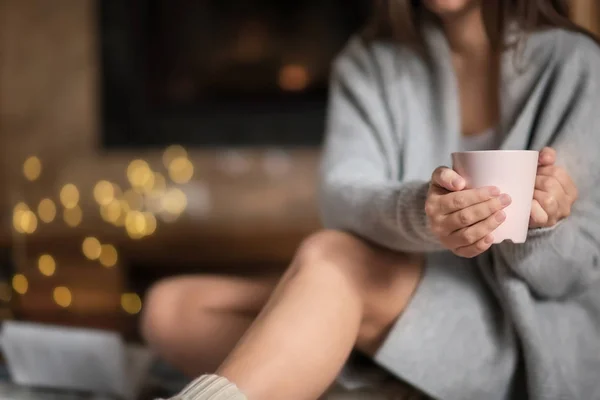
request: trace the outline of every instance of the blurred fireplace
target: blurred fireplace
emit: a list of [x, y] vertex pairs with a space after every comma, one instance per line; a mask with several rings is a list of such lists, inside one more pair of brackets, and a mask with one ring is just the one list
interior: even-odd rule
[[134, 147], [159, 147], [173, 143], [197, 147], [318, 146], [322, 139], [330, 62], [352, 33], [361, 27], [369, 12], [370, 0], [308, 0], [292, 1], [270, 0], [103, 0], [98, 2], [100, 23], [102, 114], [102, 143], [105, 148]]

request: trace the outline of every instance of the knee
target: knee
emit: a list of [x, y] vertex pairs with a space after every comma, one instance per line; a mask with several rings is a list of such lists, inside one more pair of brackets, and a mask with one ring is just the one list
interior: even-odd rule
[[358, 285], [363, 276], [367, 258], [368, 246], [361, 240], [348, 233], [332, 230], [322, 230], [306, 238], [299, 247], [287, 275], [293, 277], [300, 276], [304, 279], [312, 279], [318, 282], [330, 281], [350, 284], [352, 289], [358, 289]]
[[374, 246], [356, 237], [346, 233], [326, 230], [312, 235], [305, 240], [298, 249], [295, 260], [292, 264], [289, 277], [297, 277], [317, 286], [327, 281], [338, 291], [343, 287], [357, 301], [362, 313], [362, 318], [357, 345], [363, 351], [373, 354], [398, 316], [406, 307], [420, 280], [423, 267], [423, 256], [397, 253]]
[[309, 236], [302, 242], [297, 251], [295, 259], [303, 264], [312, 264], [316, 262], [321, 263], [334, 263], [339, 262], [344, 255], [360, 242], [360, 240], [351, 235], [344, 232], [332, 230], [323, 230]]
[[151, 287], [147, 292], [145, 298], [144, 306], [140, 321], [140, 332], [144, 340], [151, 346], [160, 346], [164, 343], [170, 341], [173, 334], [173, 328], [178, 325], [178, 317], [183, 312], [182, 308], [184, 305], [183, 299], [185, 295], [182, 291], [182, 282], [177, 278], [170, 278], [158, 282]]
[[358, 240], [351, 235], [340, 231], [330, 230], [323, 230], [309, 236], [302, 242], [297, 251], [294, 259], [293, 266], [304, 269], [321, 268], [325, 265], [338, 265], [346, 261], [345, 255], [350, 251], [352, 246], [355, 245]]

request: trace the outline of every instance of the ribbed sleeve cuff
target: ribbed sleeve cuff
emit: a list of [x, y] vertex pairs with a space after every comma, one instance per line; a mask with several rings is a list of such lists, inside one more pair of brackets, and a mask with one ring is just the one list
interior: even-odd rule
[[420, 181], [404, 183], [398, 195], [397, 210], [397, 218], [399, 226], [415, 239], [415, 251], [426, 252], [443, 250], [442, 245], [431, 231], [425, 211], [425, 204], [429, 188], [429, 183]]
[[177, 395], [168, 400], [247, 400], [246, 396], [232, 383], [225, 378], [215, 375], [203, 375], [192, 382]]
[[551, 227], [543, 228], [535, 228], [529, 230], [527, 239], [525, 243], [516, 244], [509, 241], [505, 241], [497, 245], [502, 253], [506, 261], [508, 261], [511, 266], [525, 259], [537, 249], [541, 245], [548, 246], [547, 239], [553, 232], [559, 228], [563, 221], [559, 221], [557, 224]]

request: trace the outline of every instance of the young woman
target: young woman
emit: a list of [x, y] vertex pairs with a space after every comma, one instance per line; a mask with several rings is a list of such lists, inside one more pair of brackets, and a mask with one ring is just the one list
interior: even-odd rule
[[[143, 327], [147, 340], [163, 357], [190, 374], [217, 373], [200, 377], [176, 398], [187, 400], [214, 399], [315, 399], [329, 387], [354, 349], [366, 354], [390, 372], [433, 397], [444, 399], [600, 399], [600, 159], [596, 154], [600, 140], [600, 50], [592, 39], [570, 24], [565, 0], [391, 0], [381, 3], [376, 29], [352, 40], [334, 65], [322, 175], [321, 208], [326, 229], [305, 240], [281, 282], [209, 277], [177, 278], [158, 284], [148, 297]], [[494, 229], [502, 223], [511, 198], [494, 187], [465, 190], [465, 180], [446, 166], [453, 150], [491, 149], [541, 149], [527, 243], [492, 245]]]

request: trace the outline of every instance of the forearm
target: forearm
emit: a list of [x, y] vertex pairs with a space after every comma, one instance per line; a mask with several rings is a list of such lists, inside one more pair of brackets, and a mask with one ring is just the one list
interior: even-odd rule
[[350, 179], [340, 179], [324, 180], [320, 198], [320, 206], [323, 222], [326, 227], [350, 232], [390, 249], [404, 252], [424, 252], [440, 250], [440, 245], [436, 238], [430, 232], [424, 210], [424, 205], [427, 191], [428, 183], [416, 181], [412, 182], [370, 182], [365, 179], [358, 178]]

